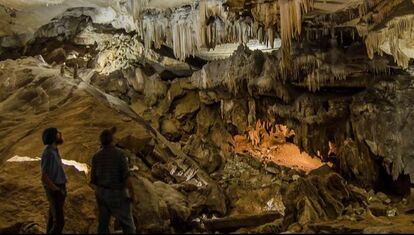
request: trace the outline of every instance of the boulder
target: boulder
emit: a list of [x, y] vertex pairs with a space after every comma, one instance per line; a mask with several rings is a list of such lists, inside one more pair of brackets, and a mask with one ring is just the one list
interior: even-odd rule
[[157, 187], [147, 179], [140, 176], [135, 175], [132, 182], [134, 187], [135, 193], [135, 199], [136, 203], [134, 204], [133, 211], [134, 218], [136, 219], [136, 224], [137, 232], [142, 233], [167, 233], [171, 232], [171, 226], [170, 216], [167, 203], [157, 191]]
[[151, 136], [147, 133], [143, 132], [145, 133], [136, 133], [136, 135], [130, 134], [122, 137], [117, 141], [117, 145], [123, 148], [123, 149], [127, 149], [134, 154], [143, 154], [150, 144], [151, 140], [152, 140]]
[[179, 128], [179, 122], [175, 119], [165, 119], [161, 121], [160, 131], [165, 137], [171, 141], [176, 141], [180, 139], [181, 138], [181, 134]]
[[320, 167], [316, 169], [312, 170], [307, 174], [310, 175], [317, 175], [321, 176], [332, 173], [334, 172], [331, 167], [330, 167], [326, 164], [325, 164]]
[[191, 209], [189, 206], [188, 201], [185, 195], [178, 191], [170, 185], [160, 181], [154, 182], [156, 190], [157, 195], [161, 198], [166, 202], [170, 217], [171, 224], [175, 227], [182, 227], [189, 224], [189, 220], [191, 213]]
[[196, 117], [197, 129], [197, 135], [202, 136], [206, 136], [210, 133], [210, 129], [214, 124], [220, 117], [218, 112], [214, 108], [214, 107], [203, 105], [202, 104], [199, 112], [198, 112]]
[[161, 80], [161, 78], [156, 74], [155, 74], [150, 77], [149, 77], [145, 80], [144, 89], [145, 100], [147, 105], [151, 107], [152, 106], [160, 99], [164, 97], [167, 92], [168, 88], [167, 84]]
[[218, 96], [216, 92], [212, 91], [200, 91], [199, 94], [201, 103], [209, 105], [219, 102], [220, 102], [220, 98]]
[[390, 204], [391, 203], [391, 199], [384, 193], [382, 192], [378, 192], [376, 195], [376, 197], [380, 199], [381, 201], [382, 202], [386, 204]]
[[378, 216], [376, 217], [383, 216], [387, 216], [388, 207], [385, 205], [379, 202], [373, 202], [375, 203], [371, 203], [368, 207], [374, 216]]
[[59, 48], [55, 49], [46, 56], [45, 57], [45, 61], [51, 64], [54, 62], [58, 64], [65, 62], [67, 55], [66, 51], [62, 48]]
[[132, 87], [133, 87], [134, 90], [140, 93], [143, 93], [145, 88], [145, 82], [147, 78], [147, 77], [143, 70], [139, 67], [138, 67], [134, 70], [136, 71], [130, 70], [124, 70], [123, 73], [124, 76]]
[[247, 100], [241, 100], [243, 99], [235, 100], [237, 99], [233, 99], [231, 100], [222, 100], [221, 105], [221, 114], [223, 118], [225, 123], [230, 123], [234, 125], [237, 129], [238, 133], [244, 133], [248, 126], [248, 119], [249, 109]]
[[188, 92], [183, 98], [178, 99], [174, 102], [175, 106], [174, 115], [177, 119], [181, 120], [182, 119], [188, 115], [193, 113], [199, 110], [200, 106], [200, 102], [199, 97], [197, 92], [193, 91], [190, 92]]
[[305, 225], [319, 220], [334, 219], [341, 215], [344, 209], [344, 203], [351, 198], [350, 191], [346, 185], [344, 179], [336, 173], [330, 173], [326, 175], [310, 175], [304, 178], [299, 178], [289, 185], [283, 196], [283, 201], [286, 207], [284, 221], [284, 225], [288, 226], [293, 223], [297, 222], [302, 225]]
[[193, 191], [188, 194], [189, 205], [192, 209], [192, 215], [199, 215], [203, 213], [223, 215], [227, 212], [227, 207], [225, 203], [225, 197], [223, 193], [222, 189], [216, 190], [214, 187], [209, 186], [205, 187], [199, 187], [198, 191]]
[[378, 179], [379, 175], [379, 167], [367, 151], [366, 147], [360, 145], [356, 142], [351, 139], [347, 139], [340, 148], [339, 151], [340, 160], [339, 163], [339, 171], [345, 178], [358, 184], [365, 187], [371, 187], [375, 185]]
[[99, 88], [108, 93], [114, 94], [117, 97], [126, 99], [127, 98], [122, 95], [127, 93], [129, 89], [129, 87], [126, 79], [124, 79], [123, 73], [119, 71], [115, 71], [107, 75], [103, 75], [96, 73], [92, 76], [91, 81], [90, 79], [91, 84]]
[[193, 135], [189, 139], [186, 145], [184, 146], [183, 151], [188, 155], [192, 157], [203, 169], [209, 173], [213, 173], [215, 171], [221, 166], [222, 162], [222, 157], [217, 147], [209, 142], [203, 141], [199, 138]]
[[180, 98], [185, 95], [186, 91], [184, 88], [185, 87], [183, 79], [177, 79], [173, 81], [172, 81], [169, 88], [167, 95], [167, 96], [170, 101], [174, 101], [176, 98]]

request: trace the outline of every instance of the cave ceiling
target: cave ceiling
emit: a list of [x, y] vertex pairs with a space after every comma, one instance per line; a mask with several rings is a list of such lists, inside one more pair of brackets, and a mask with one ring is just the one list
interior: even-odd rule
[[13, 46], [17, 43], [24, 45], [30, 40], [38, 29], [55, 18], [70, 14], [89, 15], [94, 23], [103, 24], [110, 24], [116, 28], [124, 29], [128, 32], [138, 32], [147, 47], [159, 47], [165, 45], [173, 49], [175, 57], [182, 60], [195, 55], [207, 58], [229, 54], [235, 49], [234, 45], [242, 42], [251, 44], [253, 49], [287, 48], [301, 35], [318, 32], [329, 33], [332, 29], [347, 30], [355, 30], [367, 46], [367, 54], [372, 59], [376, 53], [381, 55], [385, 53], [392, 55], [399, 66], [407, 68], [410, 58], [414, 58], [414, 53], [411, 27], [414, 17], [414, 8], [412, 0], [266, 0], [168, 0], [117, 0], [113, 1], [99, 0], [0, 0], [0, 45], [5, 46]]

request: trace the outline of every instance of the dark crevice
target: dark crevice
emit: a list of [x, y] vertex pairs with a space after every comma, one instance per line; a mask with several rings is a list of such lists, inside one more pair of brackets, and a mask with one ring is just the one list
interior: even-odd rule
[[[195, 56], [190, 56], [184, 61], [188, 64], [196, 68], [201, 69], [204, 65], [208, 63], [209, 62], [205, 60]], [[176, 59], [174, 55], [173, 49], [164, 45], [160, 45], [162, 46], [158, 49], [156, 48], [152, 48], [154, 51], [163, 56], [169, 57], [175, 59]]]
[[405, 174], [401, 173], [396, 180], [393, 180], [392, 176], [388, 174], [386, 170], [383, 166], [383, 164], [382, 160], [376, 160], [377, 164], [380, 166], [379, 175], [376, 185], [374, 186], [374, 190], [377, 191], [383, 192], [389, 195], [402, 198], [409, 196], [411, 191], [410, 192], [412, 185], [410, 180], [410, 176]]

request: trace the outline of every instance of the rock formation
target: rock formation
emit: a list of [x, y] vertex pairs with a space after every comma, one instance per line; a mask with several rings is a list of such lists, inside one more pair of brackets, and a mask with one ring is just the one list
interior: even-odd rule
[[[413, 36], [414, 2], [410, 0], [355, 0], [351, 1], [289, 0], [254, 1], [250, 0], [180, 0], [169, 1], [151, 0], [78, 1], [58, 0], [14, 1], [0, 0], [0, 199], [0, 232], [43, 232], [45, 220], [42, 209], [46, 205], [39, 178], [38, 158], [42, 150], [40, 134], [47, 126], [56, 126], [64, 133], [65, 143], [60, 150], [63, 157], [74, 165], [89, 164], [92, 156], [99, 148], [98, 135], [103, 128], [117, 127], [118, 133], [116, 144], [128, 155], [137, 193], [134, 214], [138, 231], [144, 233], [218, 232], [412, 232], [412, 184], [414, 180], [414, 148], [411, 132], [413, 128]], [[96, 210], [92, 189], [87, 185], [89, 174], [71, 166], [65, 166], [69, 176], [66, 232], [94, 232], [96, 227]], [[22, 161], [14, 161], [14, 156], [24, 156]]]

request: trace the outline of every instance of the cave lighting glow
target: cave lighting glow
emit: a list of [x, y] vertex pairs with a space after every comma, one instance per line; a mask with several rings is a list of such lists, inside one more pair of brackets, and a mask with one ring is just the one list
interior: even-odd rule
[[[86, 174], [88, 174], [89, 170], [89, 168], [87, 164], [76, 162], [78, 161], [62, 159], [62, 162], [64, 165], [73, 166], [79, 171], [83, 172]], [[19, 156], [17, 155], [7, 160], [7, 162], [25, 162], [36, 161], [40, 161], [41, 159], [37, 157], [33, 158], [25, 156]]]

